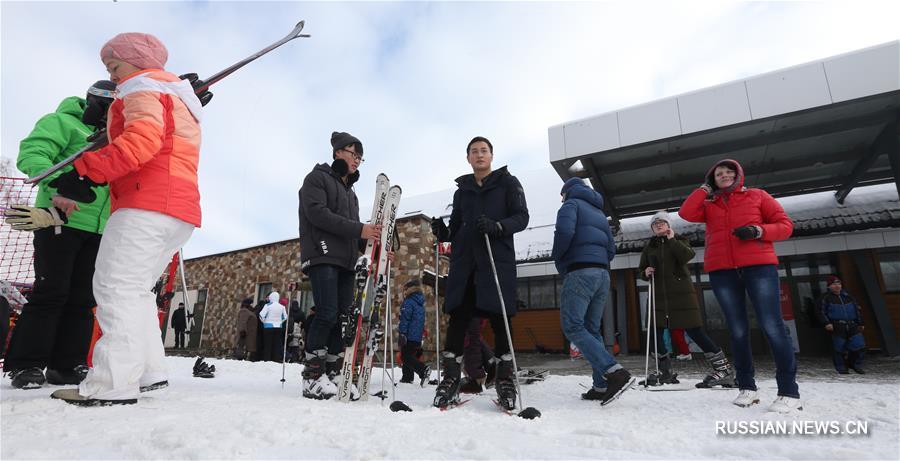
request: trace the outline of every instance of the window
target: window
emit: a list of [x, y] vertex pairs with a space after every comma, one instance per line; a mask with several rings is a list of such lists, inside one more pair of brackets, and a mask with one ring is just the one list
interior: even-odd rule
[[895, 248], [893, 249], [886, 249], [878, 251], [877, 254], [884, 284], [884, 288], [886, 292], [900, 292], [900, 249]]
[[559, 294], [561, 290], [562, 280], [559, 276], [546, 276], [544, 277], [534, 277], [519, 279], [517, 283], [517, 294], [520, 309], [559, 309]]
[[266, 300], [268, 296], [272, 291], [272, 282], [266, 282], [257, 284], [257, 289], [256, 294], [257, 292], [256, 302], [258, 303], [259, 301]]

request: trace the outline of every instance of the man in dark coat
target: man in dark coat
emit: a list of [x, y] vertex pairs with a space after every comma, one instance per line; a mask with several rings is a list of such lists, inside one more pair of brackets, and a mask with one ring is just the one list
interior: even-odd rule
[[345, 132], [333, 132], [331, 138], [333, 163], [317, 164], [305, 178], [299, 193], [299, 223], [301, 254], [301, 269], [309, 276], [317, 312], [306, 339], [303, 378], [303, 396], [312, 399], [328, 399], [337, 392], [337, 387], [328, 377], [340, 375], [343, 351], [340, 316], [352, 303], [356, 261], [366, 240], [380, 238], [381, 226], [361, 223], [359, 219], [359, 204], [353, 186], [360, 176], [358, 169], [363, 160], [363, 146], [359, 139]]
[[183, 349], [185, 346], [184, 342], [187, 325], [184, 302], [178, 304], [178, 308], [173, 313], [171, 319], [171, 326], [175, 332], [175, 349]]
[[653, 236], [642, 251], [639, 267], [640, 276], [645, 280], [654, 280], [654, 309], [656, 320], [655, 353], [659, 366], [659, 374], [655, 373], [648, 377], [648, 385], [678, 384], [677, 374], [672, 371], [671, 358], [665, 348], [663, 337], [664, 329], [683, 329], [703, 351], [713, 371], [696, 387], [707, 388], [716, 386], [733, 387], [735, 378], [733, 370], [723, 351], [706, 333], [702, 326], [700, 309], [688, 263], [696, 255], [686, 238], [675, 233], [671, 226], [671, 221], [667, 212], [661, 210], [651, 218], [651, 232]]
[[458, 402], [461, 366], [466, 329], [474, 316], [488, 317], [495, 335], [495, 355], [500, 358], [495, 385], [501, 405], [510, 409], [514, 407], [516, 395], [512, 361], [498, 293], [485, 242], [485, 234], [488, 235], [508, 317], [516, 314], [516, 262], [513, 235], [527, 227], [529, 216], [524, 191], [519, 181], [503, 167], [492, 171], [493, 147], [488, 139], [476, 136], [467, 146], [467, 160], [474, 172], [455, 179], [459, 188], [454, 195], [449, 228], [438, 217], [432, 220], [432, 229], [439, 241], [452, 241], [452, 251], [444, 309], [450, 316], [442, 359], [443, 379], [437, 388], [434, 406], [443, 407]]
[[[825, 326], [825, 330], [831, 333], [834, 350], [834, 366], [839, 374], [848, 374], [848, 366], [860, 375], [865, 373], [861, 366], [864, 357], [865, 345], [863, 335], [864, 323], [860, 305], [843, 287], [841, 280], [836, 276], [832, 275], [827, 278], [828, 291], [819, 299], [819, 316], [821, 321]], [[845, 352], [848, 357], [845, 362]]]

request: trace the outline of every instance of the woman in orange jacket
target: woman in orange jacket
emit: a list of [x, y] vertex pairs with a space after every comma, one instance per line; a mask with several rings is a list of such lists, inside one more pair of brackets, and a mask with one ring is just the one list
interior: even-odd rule
[[140, 391], [167, 386], [163, 346], [160, 340], [154, 297], [150, 289], [174, 253], [186, 243], [194, 229], [201, 223], [197, 169], [199, 159], [201, 104], [189, 83], [164, 70], [168, 55], [166, 48], [155, 36], [142, 33], [123, 33], [114, 37], [102, 47], [100, 55], [112, 81], [118, 84], [116, 99], [109, 109], [107, 125], [110, 144], [97, 151], [86, 153], [74, 163], [75, 169], [57, 178], [54, 185], [62, 196], [81, 201], [91, 193], [89, 185], [110, 183], [111, 213], [98, 253], [92, 287], [97, 303], [97, 319], [104, 334], [96, 344], [93, 354], [93, 367], [77, 389], [65, 389], [54, 392], [51, 397], [86, 406], [136, 403]]

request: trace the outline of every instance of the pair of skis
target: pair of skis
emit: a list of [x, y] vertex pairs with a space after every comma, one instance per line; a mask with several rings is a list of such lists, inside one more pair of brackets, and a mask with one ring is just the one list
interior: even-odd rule
[[359, 393], [359, 400], [367, 400], [375, 349], [384, 332], [381, 323], [381, 311], [388, 293], [388, 282], [390, 277], [388, 255], [394, 236], [396, 215], [402, 192], [399, 186], [391, 186], [388, 177], [382, 173], [376, 178], [376, 192], [370, 223], [383, 225], [379, 241], [369, 240], [364, 253], [358, 260], [356, 266], [356, 291], [348, 319], [345, 323], [344, 338], [345, 349], [338, 390], [338, 399], [347, 402], [352, 400], [353, 373], [356, 366], [358, 352], [361, 339], [364, 349], [360, 363], [356, 387]]

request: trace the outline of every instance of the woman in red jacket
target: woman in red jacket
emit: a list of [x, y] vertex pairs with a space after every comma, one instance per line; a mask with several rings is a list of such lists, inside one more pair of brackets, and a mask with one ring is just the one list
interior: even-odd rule
[[727, 159], [718, 162], [707, 173], [705, 182], [686, 199], [679, 211], [680, 216], [687, 221], [706, 223], [706, 248], [703, 269], [709, 273], [711, 286], [724, 314], [731, 336], [733, 358], [740, 393], [733, 403], [746, 408], [759, 402], [752, 360], [746, 299], [748, 295], [755, 311], [757, 322], [766, 336], [775, 360], [778, 396], [768, 410], [786, 413], [802, 410], [796, 378], [796, 364], [792, 343], [782, 319], [780, 305], [780, 287], [777, 269], [778, 260], [773, 247], [774, 241], [787, 239], [792, 234], [793, 224], [779, 203], [763, 190], [743, 187], [744, 173], [737, 161]]

